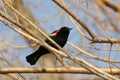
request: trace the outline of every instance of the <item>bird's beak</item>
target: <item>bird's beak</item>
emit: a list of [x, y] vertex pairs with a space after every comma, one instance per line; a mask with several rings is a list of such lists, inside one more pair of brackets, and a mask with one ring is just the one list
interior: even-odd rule
[[73, 29], [74, 28], [69, 28], [69, 31]]

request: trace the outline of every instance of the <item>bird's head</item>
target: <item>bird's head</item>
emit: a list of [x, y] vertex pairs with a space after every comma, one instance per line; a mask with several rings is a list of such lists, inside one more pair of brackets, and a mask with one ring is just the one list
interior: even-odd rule
[[63, 27], [61, 29], [53, 31], [51, 34], [52, 35], [56, 35], [60, 33], [64, 33], [62, 34], [66, 33], [69, 33], [72, 29], [73, 28]]

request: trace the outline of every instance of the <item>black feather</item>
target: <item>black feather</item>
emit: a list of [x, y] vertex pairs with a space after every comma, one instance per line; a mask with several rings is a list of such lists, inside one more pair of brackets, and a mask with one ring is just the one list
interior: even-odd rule
[[[64, 47], [65, 43], [66, 44], [68, 37], [69, 34], [71, 29], [66, 27], [62, 27], [58, 33], [58, 34], [50, 36], [50, 38], [52, 38], [59, 46]], [[49, 53], [49, 51], [45, 48], [42, 46], [40, 46], [38, 50], [31, 54], [26, 57], [27, 62], [28, 62], [32, 65], [34, 65], [42, 55]], [[45, 39], [46, 43], [53, 47], [57, 49], [58, 48], [47, 39], [46, 40]]]

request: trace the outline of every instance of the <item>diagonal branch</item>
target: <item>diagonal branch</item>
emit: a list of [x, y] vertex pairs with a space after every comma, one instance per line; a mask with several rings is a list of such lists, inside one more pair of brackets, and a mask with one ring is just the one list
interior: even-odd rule
[[[105, 38], [100, 39], [95, 36], [94, 33], [91, 32], [91, 31], [86, 24], [85, 24], [79, 19], [67, 8], [59, 2], [56, 0], [51, 0], [53, 1], [60, 7], [64, 10], [74, 19], [88, 32], [92, 38], [91, 42], [92, 41], [94, 43], [120, 43], [120, 40], [119, 39]], [[109, 1], [103, 0], [100, 0], [105, 2], [103, 3], [109, 4], [111, 4], [107, 2]], [[91, 40], [89, 38], [86, 39]], [[119, 8], [118, 7], [118, 9], [119, 9]], [[86, 37], [86, 36], [85, 35], [85, 37]]]
[[88, 26], [77, 17], [67, 8], [59, 2], [56, 0], [51, 0], [54, 2], [60, 7], [64, 10], [74, 19], [87, 31], [92, 38], [93, 39], [97, 38], [96, 37], [94, 33], [88, 28]]
[[101, 0], [102, 3], [116, 12], [120, 13], [120, 6], [117, 5], [112, 3], [112, 2], [109, 1], [111, 0], [107, 1], [109, 0]]
[[[26, 28], [25, 29], [23, 25], [17, 22], [8, 16], [4, 14], [1, 12], [0, 11], [0, 15], [12, 23], [23, 29], [23, 30], [27, 32], [25, 33], [19, 30], [14, 28], [13, 26], [8, 24], [4, 19], [0, 18], [0, 22], [1, 21], [6, 25], [10, 27], [12, 29], [16, 31], [26, 37], [34, 41], [39, 44], [44, 46], [45, 42], [45, 41], [40, 38], [39, 38], [34, 35], [28, 30]], [[53, 51], [51, 51], [61, 63], [64, 67], [67, 66], [68, 66], [57, 54]], [[42, 42], [42, 43], [41, 44], [41, 42]]]

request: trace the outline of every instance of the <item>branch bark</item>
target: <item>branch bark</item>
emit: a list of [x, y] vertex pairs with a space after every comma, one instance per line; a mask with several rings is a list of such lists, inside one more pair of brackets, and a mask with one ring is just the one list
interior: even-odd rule
[[[63, 67], [61, 68], [1, 68], [0, 70], [0, 74], [16, 73], [69, 73], [74, 74], [72, 73], [77, 74], [82, 74], [80, 73], [85, 74], [95, 74], [83, 68], [69, 67], [67, 68]], [[120, 75], [120, 69], [112, 69], [112, 74], [116, 75]], [[111, 74], [110, 69], [106, 68], [101, 68], [100, 70], [104, 71]]]

